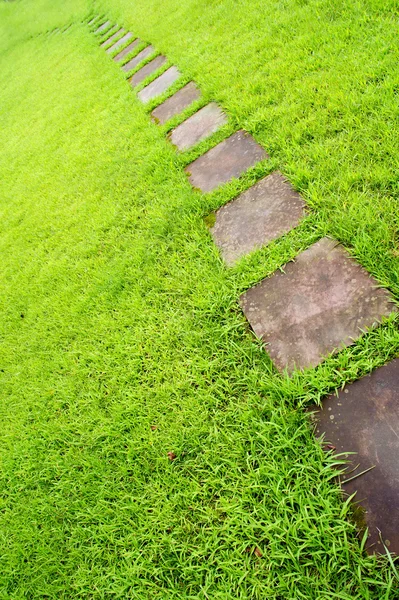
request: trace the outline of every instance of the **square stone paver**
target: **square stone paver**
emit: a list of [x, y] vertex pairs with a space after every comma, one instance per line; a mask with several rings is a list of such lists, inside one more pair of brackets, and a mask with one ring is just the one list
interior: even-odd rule
[[[385, 366], [377, 369], [371, 374], [347, 386], [336, 395], [330, 396], [323, 401], [322, 409], [313, 408], [317, 435], [325, 434], [323, 442], [325, 448], [338, 453], [356, 452], [348, 456], [349, 464], [346, 470], [347, 474], [341, 478], [342, 482], [358, 475], [356, 478], [341, 486], [349, 496], [356, 492], [354, 501], [360, 504], [361, 509], [356, 511], [361, 527], [369, 526], [369, 535], [367, 549], [369, 553], [385, 552], [378, 530], [381, 531], [382, 538], [389, 551], [399, 554], [399, 359], [395, 359]], [[363, 475], [359, 474], [371, 467], [375, 467]]]
[[295, 262], [287, 263], [283, 272], [279, 271], [249, 290], [241, 296], [240, 303], [245, 315], [256, 335], [268, 344], [267, 350], [278, 369], [290, 371], [318, 365], [329, 353], [350, 345], [361, 336], [362, 330], [373, 327], [384, 317], [397, 310], [388, 291], [377, 287], [377, 283], [335, 240], [323, 238], [296, 257]]
[[181, 75], [181, 74], [175, 66], [172, 66], [152, 82], [140, 91], [138, 94], [139, 99], [144, 103], [146, 103], [152, 99], [166, 91]]
[[185, 170], [189, 175], [189, 179], [192, 185], [204, 192], [209, 192], [233, 178], [237, 178], [249, 168], [265, 158], [269, 158], [266, 152], [253, 138], [250, 134], [242, 130], [240, 130], [223, 141], [187, 166]]
[[109, 21], [107, 21], [101, 25], [99, 27], [94, 33], [97, 34], [102, 32], [108, 28], [111, 24], [111, 21], [107, 20]]
[[200, 98], [201, 92], [193, 82], [190, 82], [152, 111], [153, 119], [158, 123], [163, 124], [168, 121], [172, 117], [181, 113], [195, 101]]
[[147, 64], [134, 74], [130, 81], [131, 86], [135, 87], [143, 81], [150, 75], [163, 66], [166, 62], [166, 57], [160, 55], [155, 58]]
[[119, 62], [126, 56], [140, 43], [142, 42], [138, 38], [133, 41], [126, 47], [119, 52], [113, 59], [115, 62]]
[[133, 37], [133, 33], [129, 32], [128, 32], [124, 35], [118, 40], [110, 47], [105, 51], [110, 54], [119, 48], [130, 39]]
[[172, 131], [170, 138], [172, 143], [180, 150], [185, 150], [190, 148], [211, 135], [227, 122], [227, 116], [214, 101], [201, 109], [182, 123]]
[[216, 221], [211, 233], [226, 263], [230, 266], [241, 257], [279, 237], [298, 225], [305, 213], [305, 203], [301, 197], [284, 178], [280, 172], [275, 172], [258, 182], [235, 199], [219, 209], [216, 214]]
[[121, 28], [118, 30], [106, 40], [101, 44], [101, 47], [105, 47], [107, 46], [115, 40], [122, 34], [125, 32], [125, 29]]
[[147, 58], [152, 54], [153, 54], [155, 50], [153, 46], [149, 45], [138, 53], [137, 55], [130, 60], [124, 65], [123, 64], [122, 69], [124, 72], [128, 72], [137, 67], [143, 60]]

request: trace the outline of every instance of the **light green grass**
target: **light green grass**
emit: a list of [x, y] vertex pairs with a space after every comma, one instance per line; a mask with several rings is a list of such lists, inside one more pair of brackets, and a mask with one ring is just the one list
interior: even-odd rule
[[[377, 2], [154, 0], [143, 4], [122, 0], [51, 2], [24, 1], [0, 4], [0, 257], [1, 354], [0, 449], [0, 599], [158, 599], [394, 600], [399, 597], [398, 583], [388, 560], [365, 557], [349, 509], [333, 480], [333, 458], [324, 455], [314, 438], [302, 408], [399, 354], [397, 322], [394, 318], [318, 368], [287, 378], [276, 373], [265, 351], [252, 335], [237, 305], [238, 295], [325, 234], [336, 236], [383, 285], [398, 298], [398, 59], [395, 2]], [[206, 99], [217, 100], [229, 115], [229, 127], [190, 152], [179, 156], [165, 138], [171, 124], [158, 128], [138, 101], [120, 71], [83, 21], [102, 13], [156, 46], [189, 78], [196, 78]], [[280, 168], [309, 203], [311, 213], [299, 228], [228, 270], [223, 266], [203, 220], [209, 213], [274, 168]], [[190, 188], [182, 167], [238, 126], [249, 130], [272, 157], [240, 179], [205, 197]], [[51, 31], [71, 25], [65, 33]]]

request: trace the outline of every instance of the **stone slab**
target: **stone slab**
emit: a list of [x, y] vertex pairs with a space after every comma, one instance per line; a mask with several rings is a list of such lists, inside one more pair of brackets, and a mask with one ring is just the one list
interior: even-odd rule
[[104, 31], [111, 25], [111, 21], [107, 20], [109, 21], [107, 21], [101, 25], [100, 24], [99, 28], [93, 33], [98, 34]]
[[136, 87], [138, 85], [153, 73], [163, 66], [166, 62], [166, 57], [159, 55], [147, 64], [134, 74], [132, 78], [130, 79], [130, 83], [132, 87]]
[[246, 292], [241, 296], [240, 304], [255, 334], [268, 345], [267, 350], [278, 369], [291, 371], [308, 367], [313, 367], [321, 363], [328, 354], [350, 345], [361, 336], [363, 330], [374, 327], [381, 319], [396, 310], [393, 299], [387, 290], [377, 287], [377, 283], [335, 240], [323, 238], [296, 257], [295, 261], [288, 263], [285, 267]]
[[105, 47], [109, 44], [113, 42], [121, 35], [125, 32], [125, 29], [121, 28], [118, 30], [106, 40], [101, 44], [101, 47]]
[[95, 16], [88, 22], [88, 26], [90, 26], [94, 24], [96, 20], [98, 20], [99, 17], [98, 16]]
[[211, 233], [216, 244], [219, 248], [226, 263], [231, 266], [239, 259], [252, 251], [265, 245], [296, 227], [305, 214], [305, 203], [301, 197], [285, 179], [281, 173], [277, 171], [264, 178], [230, 202], [216, 212], [216, 221]]
[[201, 94], [194, 82], [190, 82], [185, 86], [152, 111], [152, 116], [154, 120], [160, 124], [163, 124], [173, 117], [181, 113], [195, 101], [199, 99]]
[[202, 108], [193, 115], [187, 119], [172, 131], [170, 138], [172, 143], [180, 150], [185, 150], [194, 146], [214, 133], [227, 122], [227, 116], [215, 102], [212, 102]]
[[113, 58], [115, 62], [119, 62], [133, 50], [137, 45], [141, 43], [140, 38], [139, 40], [138, 38], [133, 41], [126, 47], [123, 49]]
[[105, 51], [110, 54], [122, 46], [133, 37], [133, 33], [129, 32], [128, 32], [124, 35], [118, 40], [110, 47]]
[[204, 154], [187, 166], [185, 170], [189, 175], [189, 179], [192, 185], [204, 192], [209, 192], [232, 179], [237, 178], [249, 168], [253, 166], [258, 162], [269, 157], [264, 149], [255, 141], [251, 135], [244, 131], [240, 130]]
[[325, 448], [333, 449], [337, 453], [357, 453], [348, 457], [349, 463], [345, 474], [341, 479], [342, 483], [372, 467], [373, 469], [341, 486], [347, 495], [356, 494], [355, 501], [362, 507], [354, 513], [361, 517], [359, 525], [369, 527], [369, 536], [367, 542], [368, 553], [385, 553], [378, 529], [390, 552], [399, 554], [399, 359], [395, 359], [387, 365], [376, 370], [371, 374], [347, 386], [336, 395], [330, 396], [323, 401], [322, 409], [313, 408], [317, 435], [324, 436], [323, 444]]
[[175, 66], [172, 66], [152, 82], [140, 91], [138, 94], [139, 99], [144, 103], [146, 103], [164, 92], [182, 75]]
[[137, 55], [130, 60], [124, 65], [122, 67], [123, 72], [128, 72], [135, 68], [144, 60], [154, 53], [155, 49], [151, 44], [138, 53]]

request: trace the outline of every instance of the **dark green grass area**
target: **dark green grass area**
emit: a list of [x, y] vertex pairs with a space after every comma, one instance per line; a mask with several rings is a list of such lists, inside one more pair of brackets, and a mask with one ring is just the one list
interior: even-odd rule
[[[25, 1], [0, 4], [0, 303], [2, 317], [0, 321], [0, 599], [145, 599], [396, 600], [399, 596], [398, 579], [388, 560], [365, 556], [348, 501], [343, 501], [334, 479], [334, 457], [323, 455], [302, 408], [399, 354], [398, 320], [392, 319], [316, 369], [286, 377], [279, 375], [250, 331], [237, 303], [238, 295], [325, 234], [335, 236], [398, 299], [398, 76], [397, 16], [394, 2], [249, 1], [162, 0], [143, 3], [105, 0], [94, 5], [82, 0], [66, 3]], [[204, 196], [190, 188], [183, 169], [200, 151], [178, 155], [164, 136], [170, 126], [159, 128], [136, 98], [119, 67], [107, 56], [84, 21], [98, 12], [136, 33], [179, 67], [185, 78], [195, 77], [206, 99], [217, 100], [229, 114], [229, 128], [247, 128], [272, 157], [220, 191]], [[241, 261], [233, 270], [224, 268], [203, 218], [259, 178], [279, 167], [310, 204], [310, 215], [295, 231]], [[218, 134], [200, 146], [203, 151], [219, 140]]]

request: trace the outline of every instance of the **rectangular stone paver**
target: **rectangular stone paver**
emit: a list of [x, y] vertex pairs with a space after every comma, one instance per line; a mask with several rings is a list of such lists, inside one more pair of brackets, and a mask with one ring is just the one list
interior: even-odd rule
[[110, 54], [119, 48], [130, 39], [132, 38], [133, 34], [134, 33], [128, 32], [118, 40], [110, 47], [105, 51]]
[[119, 52], [114, 58], [114, 62], [119, 62], [126, 56], [140, 43], [142, 42], [138, 38], [133, 41], [126, 47]]
[[215, 224], [211, 231], [213, 237], [226, 263], [231, 265], [243, 256], [279, 237], [298, 225], [305, 213], [305, 203], [301, 197], [284, 178], [280, 172], [275, 172], [258, 182], [235, 199], [217, 211]]
[[201, 109], [182, 123], [175, 129], [171, 132], [171, 142], [180, 150], [185, 150], [190, 148], [211, 135], [227, 122], [227, 116], [214, 101]]
[[167, 99], [160, 105], [151, 112], [154, 120], [161, 124], [163, 124], [174, 116], [179, 114], [188, 107], [195, 101], [200, 98], [201, 92], [193, 82], [192, 81]]
[[[318, 436], [324, 435], [323, 442], [325, 449], [331, 449], [340, 454], [353, 452], [357, 453], [347, 457], [350, 462], [346, 470], [347, 474], [340, 478], [342, 482], [358, 475], [356, 478], [341, 486], [347, 495], [356, 494], [354, 501], [360, 504], [360, 509], [356, 510], [361, 527], [368, 526], [369, 534], [366, 546], [369, 553], [386, 553], [380, 539], [379, 529], [383, 540], [391, 553], [399, 554], [399, 359], [395, 359], [385, 366], [375, 370], [371, 375], [364, 377], [323, 401], [322, 408], [317, 410], [313, 417], [316, 422], [316, 431]], [[375, 467], [363, 475], [358, 474]]]
[[166, 57], [160, 55], [155, 58], [147, 64], [134, 74], [132, 78], [130, 79], [130, 83], [132, 87], [136, 87], [138, 85], [153, 73], [161, 67], [166, 63]]
[[101, 44], [101, 47], [105, 47], [107, 46], [115, 40], [123, 33], [125, 32], [125, 29], [121, 28], [118, 30], [106, 40]]
[[130, 60], [124, 65], [122, 67], [123, 72], [128, 72], [135, 68], [144, 60], [154, 53], [155, 49], [151, 44], [138, 53], [137, 55]]
[[101, 25], [99, 27], [95, 32], [95, 34], [101, 33], [101, 32], [105, 30], [111, 25], [111, 21], [107, 20], [109, 21], [107, 21]]
[[138, 94], [139, 99], [144, 103], [145, 103], [166, 91], [181, 75], [181, 74], [175, 66], [172, 66], [152, 82], [140, 91]]
[[266, 151], [255, 141], [251, 135], [241, 129], [226, 139], [187, 166], [185, 170], [189, 175], [189, 179], [193, 187], [199, 188], [203, 192], [209, 192], [232, 179], [238, 177], [249, 168], [253, 166], [258, 162], [268, 157]]
[[242, 295], [240, 301], [243, 311], [256, 335], [268, 344], [267, 349], [277, 368], [291, 370], [319, 365], [329, 353], [350, 345], [362, 334], [362, 330], [375, 326], [383, 316], [387, 316], [396, 309], [388, 290], [377, 287], [377, 283], [335, 240], [323, 238], [296, 257], [295, 261], [287, 264], [283, 271], [278, 271]]

